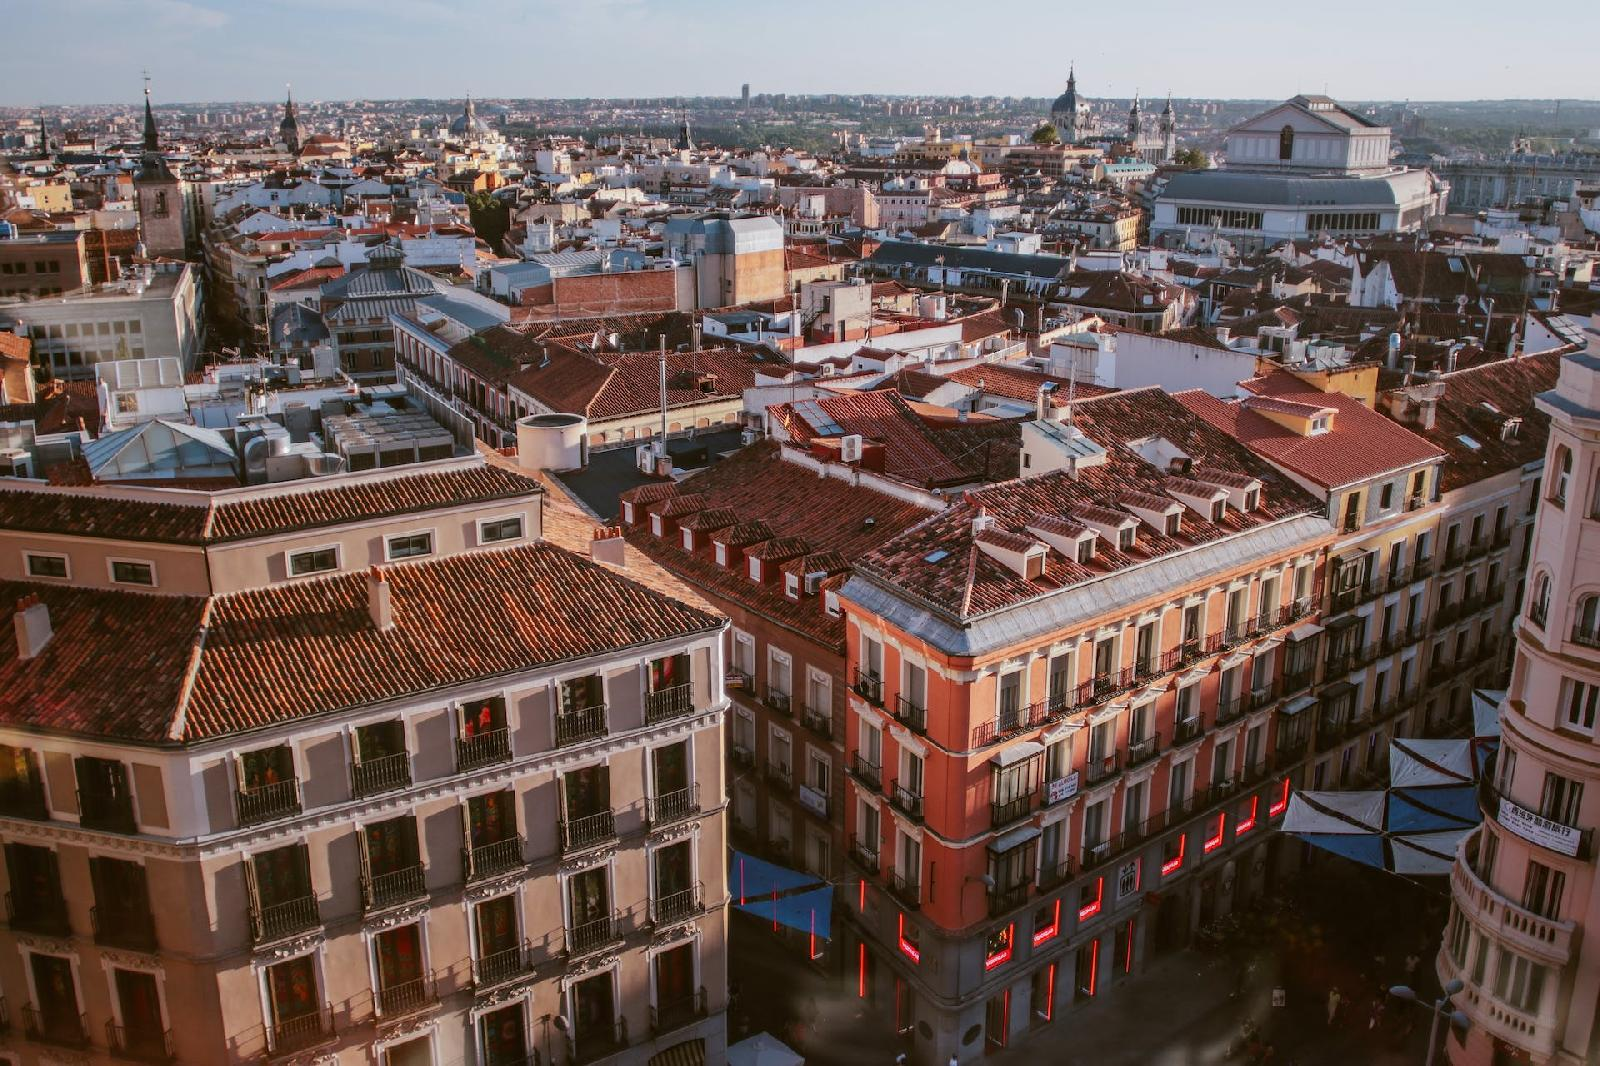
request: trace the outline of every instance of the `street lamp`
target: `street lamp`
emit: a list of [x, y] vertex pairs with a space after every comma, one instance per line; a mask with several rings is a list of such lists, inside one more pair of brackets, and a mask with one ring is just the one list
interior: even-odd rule
[[[1463, 1034], [1470, 1025], [1470, 1020], [1464, 1012], [1455, 1009], [1451, 998], [1463, 990], [1464, 984], [1458, 979], [1452, 979], [1442, 987], [1444, 995], [1433, 1004], [1428, 1047], [1423, 1066], [1432, 1066], [1438, 1041], [1440, 1020], [1448, 1015], [1452, 1027]], [[1417, 993], [1408, 986], [1396, 985], [1388, 990], [1390, 995], [1409, 1003], [1419, 1002]]]

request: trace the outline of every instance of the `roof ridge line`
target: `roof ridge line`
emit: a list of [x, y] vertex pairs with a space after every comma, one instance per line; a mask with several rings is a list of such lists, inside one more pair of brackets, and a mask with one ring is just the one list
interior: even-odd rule
[[186, 730], [189, 704], [197, 681], [212, 614], [216, 598], [207, 597], [191, 649], [190, 657], [185, 669], [183, 681], [167, 733], [168, 740], [181, 741]]

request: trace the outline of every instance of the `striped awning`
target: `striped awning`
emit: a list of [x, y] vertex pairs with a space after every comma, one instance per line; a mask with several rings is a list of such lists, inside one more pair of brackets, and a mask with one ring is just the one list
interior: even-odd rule
[[675, 1044], [652, 1056], [648, 1061], [649, 1066], [704, 1066], [705, 1058], [705, 1039], [694, 1039]]

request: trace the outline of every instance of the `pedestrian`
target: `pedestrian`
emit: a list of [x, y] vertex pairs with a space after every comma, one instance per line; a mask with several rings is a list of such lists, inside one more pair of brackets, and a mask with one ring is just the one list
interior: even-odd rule
[[1407, 955], [1404, 961], [1405, 980], [1406, 986], [1417, 992], [1416, 980], [1421, 958], [1413, 951]]
[[1330, 1028], [1334, 1025], [1341, 1003], [1341, 995], [1336, 985], [1330, 991], [1327, 1002], [1327, 1024]]
[[1369, 1031], [1376, 1031], [1380, 1026], [1383, 1019], [1385, 1004], [1383, 996], [1379, 994], [1374, 997], [1371, 1007], [1368, 1026]]

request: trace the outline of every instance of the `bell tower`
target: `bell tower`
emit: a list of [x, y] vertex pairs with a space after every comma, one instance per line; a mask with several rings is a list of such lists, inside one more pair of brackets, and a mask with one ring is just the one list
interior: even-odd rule
[[149, 82], [147, 77], [145, 87], [143, 142], [140, 163], [133, 180], [141, 239], [146, 255], [153, 257], [184, 258], [187, 248], [186, 216], [181, 182], [171, 171], [160, 150], [158, 132], [151, 103]]

